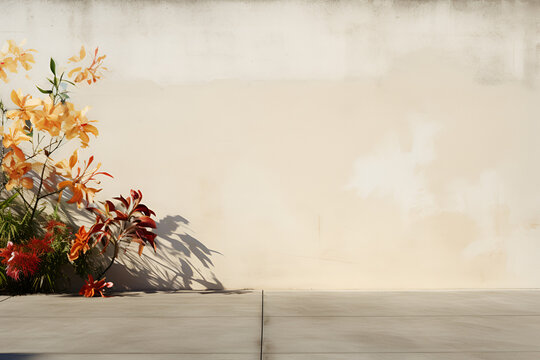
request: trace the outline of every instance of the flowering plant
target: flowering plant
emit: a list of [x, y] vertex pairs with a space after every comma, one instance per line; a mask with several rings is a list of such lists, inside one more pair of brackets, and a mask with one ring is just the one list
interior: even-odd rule
[[[0, 288], [16, 288], [20, 291], [56, 291], [56, 281], [60, 275], [62, 266], [73, 266], [78, 273], [89, 278], [81, 291], [81, 295], [92, 296], [98, 293], [103, 295], [103, 289], [113, 285], [105, 282], [103, 277], [117, 257], [121, 246], [134, 242], [139, 244], [139, 255], [147, 242], [155, 249], [155, 234], [151, 231], [157, 225], [150, 217], [156, 214], [141, 203], [142, 192], [133, 190], [127, 199], [121, 196], [115, 199], [121, 203], [115, 205], [109, 199], [101, 205], [94, 203], [94, 197], [100, 190], [100, 179], [113, 176], [99, 169], [102, 164], [95, 162], [94, 155], [85, 160], [79, 159], [79, 149], [88, 147], [92, 138], [100, 135], [94, 121], [87, 118], [89, 107], [80, 108], [70, 101], [68, 88], [84, 82], [91, 85], [101, 79], [105, 55], [100, 55], [97, 47], [94, 52], [89, 65], [84, 65], [88, 55], [82, 46], [78, 54], [68, 59], [67, 63], [73, 69], [58, 69], [55, 61], [51, 58], [49, 64], [51, 77], [47, 79], [49, 87], [35, 86], [43, 98], [13, 90], [9, 94], [14, 107], [10, 107], [0, 99], [1, 128], [0, 164]], [[0, 80], [5, 83], [9, 82], [8, 73], [16, 73], [21, 69], [30, 70], [35, 62], [33, 49], [25, 49], [10, 39], [0, 51]], [[87, 230], [85, 226], [78, 227], [59, 221], [58, 206], [60, 202], [76, 205], [79, 211], [88, 211], [95, 216], [95, 222]], [[111, 262], [94, 281], [90, 264], [99, 262], [98, 256], [104, 257], [110, 243], [114, 246]], [[66, 146], [73, 150], [68, 158], [58, 160], [57, 155]], [[88, 251], [100, 246], [101, 251]]]

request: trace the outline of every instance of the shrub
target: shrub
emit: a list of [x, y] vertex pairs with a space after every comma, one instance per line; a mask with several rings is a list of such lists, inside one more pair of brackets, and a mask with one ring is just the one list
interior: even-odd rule
[[[116, 197], [117, 205], [110, 200], [96, 204], [93, 199], [100, 190], [100, 178], [113, 176], [101, 170], [93, 155], [83, 161], [79, 157], [79, 149], [88, 147], [92, 138], [100, 135], [94, 120], [87, 119], [88, 107], [80, 108], [70, 101], [70, 88], [82, 83], [91, 85], [101, 79], [106, 55], [100, 55], [97, 47], [90, 58], [82, 46], [78, 54], [68, 59], [69, 70], [59, 69], [52, 57], [49, 62], [51, 76], [47, 80], [48, 86], [35, 86], [43, 98], [13, 90], [9, 94], [14, 107], [10, 108], [0, 98], [1, 132], [0, 160], [1, 164], [0, 181], [0, 235], [0, 289], [15, 293], [59, 291], [66, 269], [70, 267], [79, 275], [88, 279], [79, 293], [86, 296], [104, 295], [103, 290], [113, 285], [103, 277], [117, 257], [120, 249], [134, 242], [139, 245], [139, 256], [147, 243], [156, 249], [155, 242], [153, 212], [141, 203], [143, 193], [132, 190], [128, 198]], [[10, 39], [0, 53], [0, 81], [9, 82], [8, 73], [16, 73], [20, 70], [29, 70], [35, 62], [33, 49], [25, 49]], [[62, 221], [57, 209], [60, 202], [77, 207], [78, 211], [83, 211], [95, 215], [95, 222], [88, 228]], [[65, 146], [73, 148], [72, 155], [65, 159], [57, 159], [58, 150]], [[100, 266], [110, 243], [114, 249], [108, 266]], [[95, 279], [92, 274], [99, 274]]]

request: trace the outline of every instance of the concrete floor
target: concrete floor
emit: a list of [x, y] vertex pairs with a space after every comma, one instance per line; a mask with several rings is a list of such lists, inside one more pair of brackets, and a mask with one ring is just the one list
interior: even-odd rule
[[212, 293], [185, 292], [163, 293], [127, 293], [107, 299], [40, 295], [12, 297], [0, 296], [0, 359], [99, 359], [114, 359], [273, 360], [369, 360], [466, 360], [470, 359], [499, 360], [540, 360], [540, 290], [507, 290], [503, 291], [420, 291], [398, 292], [318, 291], [247, 291]]

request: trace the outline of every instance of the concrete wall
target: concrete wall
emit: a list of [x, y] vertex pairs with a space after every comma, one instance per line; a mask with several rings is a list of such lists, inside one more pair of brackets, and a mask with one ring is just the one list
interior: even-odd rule
[[[116, 179], [104, 181], [103, 198], [139, 187], [160, 218], [160, 254], [146, 257], [125, 269], [117, 266], [110, 278], [133, 288], [201, 287], [254, 288], [417, 288], [540, 287], [540, 87], [540, 5], [533, 1], [126, 1], [40, 1], [0, 1], [0, 30], [3, 38], [28, 39], [28, 45], [38, 48], [43, 70], [50, 55], [63, 60], [77, 51], [80, 45], [97, 46], [107, 55], [109, 71], [99, 86], [79, 89], [74, 99], [81, 105], [91, 104], [90, 118], [99, 120], [101, 135], [93, 144], [93, 152]], [[2, 85], [2, 97], [10, 89]]]

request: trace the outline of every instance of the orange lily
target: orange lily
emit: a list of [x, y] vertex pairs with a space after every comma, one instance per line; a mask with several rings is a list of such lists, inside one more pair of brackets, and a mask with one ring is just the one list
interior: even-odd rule
[[[98, 48], [96, 48], [94, 52], [94, 57], [92, 62], [90, 66], [85, 68], [81, 67], [77, 67], [73, 69], [68, 73], [68, 77], [72, 78], [75, 74], [74, 82], [78, 83], [86, 80], [88, 84], [94, 83], [101, 78], [101, 74], [97, 72], [101, 69], [102, 70], [107, 70], [107, 68], [102, 66], [103, 65], [103, 61], [106, 57], [106, 55], [98, 56]], [[84, 46], [80, 50], [79, 56], [74, 56], [69, 59], [69, 61], [74, 63], [82, 61], [86, 56], [86, 52]]]
[[6, 70], [8, 70], [11, 72], [16, 72], [17, 67], [17, 63], [14, 58], [9, 57], [5, 57], [4, 59], [0, 58], [0, 77], [4, 82], [8, 82], [9, 81], [7, 75]]
[[63, 106], [64, 107], [61, 119], [67, 140], [70, 140], [76, 137], [80, 138], [83, 148], [87, 147], [90, 139], [87, 133], [90, 133], [97, 137], [99, 133], [96, 127], [90, 124], [97, 121], [89, 121], [86, 116], [86, 114], [90, 107], [86, 107], [82, 110], [75, 110], [74, 105], [66, 102]]
[[86, 253], [90, 248], [88, 243], [89, 239], [92, 234], [91, 230], [87, 232], [84, 226], [81, 226], [78, 231], [75, 235], [76, 237], [71, 247], [70, 252], [68, 255], [68, 259], [71, 261], [75, 261], [80, 255], [80, 252]]
[[41, 102], [42, 107], [43, 105], [43, 110], [35, 111], [33, 119], [33, 123], [37, 130], [43, 130], [48, 132], [52, 137], [57, 136], [60, 134], [62, 123], [60, 116], [62, 113], [62, 106], [57, 104], [53, 104], [51, 100], [50, 99]]
[[5, 155], [2, 164], [2, 168], [9, 178], [9, 180], [5, 187], [8, 191], [15, 187], [19, 187], [21, 186], [30, 190], [33, 186], [33, 180], [28, 177], [22, 177], [33, 168], [30, 163], [22, 161], [17, 161], [12, 151]]
[[7, 70], [13, 73], [17, 73], [18, 62], [22, 65], [25, 70], [29, 70], [31, 67], [30, 63], [35, 63], [34, 56], [29, 52], [34, 52], [37, 50], [31, 49], [26, 50], [22, 49], [24, 42], [17, 46], [13, 40], [8, 40], [0, 52], [0, 78], [5, 82], [9, 82], [6, 71]]
[[9, 129], [9, 133], [3, 135], [3, 146], [6, 148], [11, 148], [16, 156], [17, 156], [19, 160], [24, 161], [25, 159], [24, 153], [22, 151], [18, 146], [21, 142], [30, 140], [32, 138], [25, 134], [22, 128], [22, 123], [18, 121], [13, 124], [13, 127]]
[[25, 70], [29, 70], [31, 67], [30, 63], [35, 63], [34, 56], [29, 52], [37, 52], [33, 49], [29, 49], [25, 50], [21, 48], [24, 44], [24, 40], [18, 47], [13, 40], [8, 40], [8, 51], [13, 55], [15, 60], [21, 64]]
[[102, 291], [106, 288], [111, 288], [114, 284], [111, 282], [105, 282], [105, 277], [96, 282], [90, 274], [87, 281], [86, 279], [85, 283], [78, 294], [88, 297], [92, 297], [96, 294], [99, 293], [102, 297], [106, 297]]
[[94, 181], [99, 184], [99, 182], [94, 177], [98, 175], [105, 175], [113, 178], [110, 174], [98, 171], [101, 165], [99, 162], [97, 167], [91, 171], [88, 170], [94, 159], [93, 155], [89, 158], [88, 163], [85, 162], [84, 170], [80, 167], [78, 167], [76, 175], [73, 177], [73, 168], [77, 162], [77, 153], [75, 152], [70, 158], [69, 163], [65, 160], [56, 164], [55, 166], [64, 172], [62, 174], [72, 179], [70, 180], [63, 181], [58, 184], [58, 189], [61, 190], [59, 198], [60, 199], [65, 188], [69, 188], [73, 192], [73, 196], [66, 202], [71, 203], [76, 203], [79, 208], [83, 208], [83, 199], [88, 203], [92, 203], [94, 197], [97, 192], [101, 191], [101, 189], [92, 188], [87, 186], [90, 181]]
[[23, 96], [21, 92], [13, 90], [11, 93], [11, 98], [13, 102], [19, 109], [13, 110], [7, 112], [6, 116], [11, 119], [20, 119], [25, 121], [33, 118], [34, 114], [34, 110], [37, 106], [41, 105], [41, 101], [38, 99], [34, 99], [29, 95]]

